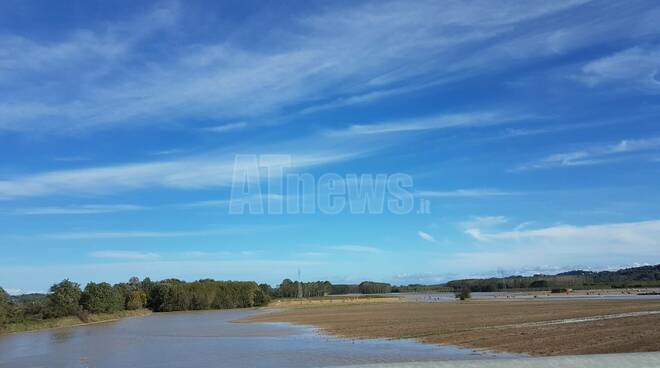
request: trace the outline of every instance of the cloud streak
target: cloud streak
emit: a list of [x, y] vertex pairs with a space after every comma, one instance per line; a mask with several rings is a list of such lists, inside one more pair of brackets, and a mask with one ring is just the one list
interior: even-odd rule
[[433, 243], [437, 243], [436, 239], [434, 237], [427, 233], [422, 231], [418, 231], [417, 234], [422, 240]]
[[436, 198], [469, 198], [492, 197], [507, 196], [518, 195], [522, 193], [516, 192], [512, 192], [502, 191], [495, 189], [458, 189], [451, 191], [433, 191], [429, 190], [423, 191], [418, 191], [414, 194], [419, 197]]
[[9, 213], [16, 215], [77, 215], [100, 214], [122, 212], [143, 210], [147, 208], [142, 206], [125, 204], [118, 204], [114, 205], [87, 205], [58, 207], [43, 207], [25, 208], [17, 209]]
[[136, 260], [140, 261], [151, 260], [156, 260], [161, 257], [159, 254], [151, 252], [130, 251], [120, 250], [104, 250], [102, 251], [95, 251], [88, 254], [90, 257], [97, 258], [117, 260]]
[[372, 246], [354, 245], [340, 245], [334, 246], [327, 247], [328, 249], [345, 252], [360, 253], [368, 253], [372, 254], [381, 253], [381, 249]]
[[652, 138], [623, 140], [615, 144], [603, 145], [590, 147], [584, 150], [553, 154], [539, 160], [519, 166], [515, 169], [519, 171], [559, 167], [585, 166], [602, 164], [624, 160], [627, 154], [632, 154], [640, 152], [660, 149], [660, 137], [654, 137]]
[[466, 231], [473, 231], [469, 233], [477, 240], [486, 242], [503, 241], [531, 241], [541, 244], [560, 244], [564, 247], [573, 247], [577, 250], [582, 247], [600, 247], [604, 250], [613, 251], [617, 253], [628, 252], [631, 245], [634, 249], [643, 249], [652, 250], [660, 247], [657, 239], [660, 239], [660, 220], [653, 220], [649, 221], [578, 226], [572, 225], [561, 225], [535, 229], [518, 229], [513, 231], [485, 232], [478, 228], [471, 228]]
[[[124, 164], [47, 172], [0, 181], [0, 199], [41, 196], [57, 194], [64, 195], [78, 195], [83, 194], [108, 195], [126, 191], [148, 188], [161, 188], [183, 190], [188, 190], [231, 186], [235, 164], [233, 154], [211, 154], [180, 159]], [[291, 153], [291, 165], [287, 169], [294, 170], [347, 160], [358, 156], [363, 153], [353, 151], [347, 147], [333, 149], [312, 151], [300, 150]], [[278, 164], [265, 162], [259, 162], [260, 170]], [[295, 148], [289, 147], [289, 153]]]
[[[542, 27], [535, 29], [527, 23], [581, 5], [585, 1], [571, 0], [548, 3], [514, 2], [468, 4], [463, 2], [420, 2], [413, 7], [403, 1], [379, 2], [343, 7], [325, 7], [321, 13], [292, 15], [280, 24], [273, 25], [273, 48], [247, 48], [218, 36], [203, 43], [183, 44], [173, 49], [166, 38], [185, 20], [185, 13], [175, 6], [157, 8], [132, 20], [108, 24], [103, 27], [71, 29], [69, 36], [58, 42], [33, 39], [13, 34], [0, 36], [0, 91], [12, 91], [13, 98], [0, 105], [0, 129], [19, 131], [41, 131], [58, 132], [117, 124], [163, 122], [183, 118], [247, 119], [281, 112], [285, 108], [303, 105], [340, 106], [367, 102], [413, 91], [426, 85], [436, 85], [516, 65], [523, 60], [497, 47], [507, 43], [520, 52], [530, 51], [535, 45], [519, 41], [510, 29], [519, 27], [532, 34], [547, 32]], [[45, 74], [50, 80], [47, 88], [22, 82]], [[151, 49], [167, 48], [167, 54], [139, 52], [148, 41]], [[245, 34], [259, 34], [263, 29], [246, 27], [240, 31]], [[164, 41], [155, 43], [149, 37], [158, 32]], [[225, 132], [239, 127], [230, 125], [218, 128]], [[379, 129], [392, 130], [397, 128], [390, 126]], [[484, 42], [492, 46], [484, 50]], [[292, 34], [306, 34], [302, 38]]]
[[442, 114], [429, 117], [370, 124], [364, 124], [352, 125], [345, 129], [341, 130], [337, 130], [326, 132], [330, 136], [355, 136], [399, 133], [463, 127], [471, 127], [495, 125], [510, 123], [535, 118], [531, 115], [528, 115], [502, 112], [476, 112], [474, 113]]
[[595, 87], [601, 85], [622, 85], [626, 87], [637, 88], [645, 92], [656, 93], [660, 93], [660, 46], [655, 45], [651, 47], [633, 47], [599, 59], [588, 63], [582, 67], [581, 74], [576, 77], [590, 87]]

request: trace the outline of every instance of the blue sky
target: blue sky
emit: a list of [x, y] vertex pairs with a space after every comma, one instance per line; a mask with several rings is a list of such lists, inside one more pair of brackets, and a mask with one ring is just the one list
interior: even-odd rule
[[[0, 4], [0, 277], [0, 285], [11, 291], [42, 291], [65, 276], [82, 283], [92, 280], [122, 281], [134, 276], [255, 280], [276, 283], [302, 269], [303, 278], [350, 282], [373, 279], [397, 283], [434, 283], [460, 277], [516, 273], [557, 272], [573, 268], [606, 269], [660, 262], [660, 128], [660, 5], [653, 1], [579, 1], [492, 1], [256, 2], [86, 2], [6, 1]], [[236, 154], [285, 154], [293, 158], [288, 173], [366, 175], [405, 173], [413, 178], [415, 203], [430, 203], [430, 212], [363, 214], [229, 214], [227, 209]]]

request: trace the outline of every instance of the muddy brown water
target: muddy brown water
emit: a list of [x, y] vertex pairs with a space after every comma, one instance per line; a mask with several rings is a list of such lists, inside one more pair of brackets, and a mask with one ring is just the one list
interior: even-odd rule
[[262, 312], [257, 310], [229, 310], [197, 312], [162, 313], [140, 318], [132, 318], [102, 324], [0, 336], [0, 367], [14, 368], [65, 367], [123, 367], [187, 367], [310, 367], [373, 363], [470, 359], [490, 359], [513, 356], [447, 346], [427, 345], [408, 340], [347, 340], [320, 334], [311, 327], [274, 323], [235, 323], [231, 322]]

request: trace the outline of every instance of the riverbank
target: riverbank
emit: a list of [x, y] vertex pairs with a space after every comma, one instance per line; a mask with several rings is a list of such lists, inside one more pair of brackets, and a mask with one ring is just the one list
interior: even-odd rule
[[315, 326], [332, 335], [354, 339], [382, 338], [401, 339], [412, 338], [425, 343], [455, 345], [470, 348], [545, 356], [558, 355], [660, 351], [660, 300], [623, 301], [611, 300], [478, 301], [435, 303], [393, 303], [316, 306], [312, 308], [301, 307], [247, 318], [243, 322], [284, 322]]
[[86, 321], [83, 321], [79, 318], [75, 316], [70, 316], [59, 318], [40, 320], [29, 320], [19, 323], [14, 323], [6, 325], [0, 328], [0, 335], [5, 334], [24, 332], [38, 331], [57, 328], [72, 327], [115, 321], [123, 318], [147, 316], [153, 313], [148, 309], [140, 309], [138, 310], [126, 310], [110, 313], [89, 314]]

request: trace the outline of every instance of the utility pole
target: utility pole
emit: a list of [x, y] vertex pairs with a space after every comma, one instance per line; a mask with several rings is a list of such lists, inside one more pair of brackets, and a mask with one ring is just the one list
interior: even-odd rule
[[299, 267], [298, 269], [298, 285], [297, 296], [298, 298], [302, 298], [303, 296], [303, 290], [301, 276], [301, 272]]
[[502, 268], [498, 268], [498, 272], [502, 280], [503, 286], [504, 291], [506, 291], [507, 287], [506, 283], [505, 274], [504, 270]]

